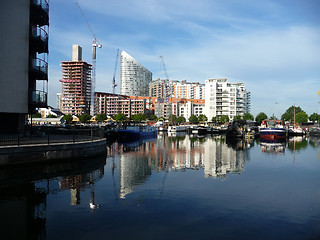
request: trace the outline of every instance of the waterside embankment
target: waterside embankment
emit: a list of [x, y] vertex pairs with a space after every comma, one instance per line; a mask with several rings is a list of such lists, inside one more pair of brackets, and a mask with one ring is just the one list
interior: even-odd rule
[[0, 167], [34, 164], [37, 163], [43, 164], [44, 163], [49, 163], [61, 160], [69, 159], [84, 158], [106, 154], [106, 139], [99, 139], [99, 140], [71, 143], [56, 143], [48, 145], [46, 144], [29, 145], [21, 146], [0, 146]]

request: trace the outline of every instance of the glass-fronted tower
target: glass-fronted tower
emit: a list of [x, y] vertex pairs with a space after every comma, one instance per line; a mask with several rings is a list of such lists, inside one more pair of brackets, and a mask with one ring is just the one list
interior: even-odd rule
[[122, 51], [120, 55], [121, 56], [120, 67], [120, 95], [137, 96], [148, 96], [149, 92], [149, 84], [152, 80], [152, 73], [146, 68], [137, 62], [134, 58], [124, 51]]

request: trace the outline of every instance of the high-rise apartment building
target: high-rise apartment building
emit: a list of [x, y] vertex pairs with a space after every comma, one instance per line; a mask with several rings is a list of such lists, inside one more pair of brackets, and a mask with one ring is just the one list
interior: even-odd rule
[[120, 95], [137, 96], [149, 96], [149, 84], [152, 80], [152, 73], [146, 68], [136, 61], [134, 58], [124, 51], [122, 51], [120, 55]]
[[227, 115], [231, 121], [234, 117], [238, 115], [242, 115], [245, 113], [249, 113], [250, 109], [250, 92], [247, 91], [243, 83], [231, 83], [226, 81], [228, 80], [224, 78], [222, 79], [210, 79], [206, 80], [205, 85], [205, 114], [208, 118], [209, 121], [211, 121], [212, 117], [219, 117], [223, 115]]
[[32, 113], [39, 107], [47, 107], [48, 69], [47, 57], [48, 53], [48, 38], [49, 16], [49, 5], [47, 0], [7, 0], [5, 1], [0, 1], [0, 27], [1, 31], [0, 44], [1, 59], [0, 70], [0, 131], [15, 131], [24, 129], [25, 118], [25, 114]]
[[166, 85], [170, 90], [171, 88], [172, 95], [171, 93], [168, 97], [176, 98], [193, 99], [205, 99], [205, 86], [204, 84], [187, 82], [186, 80], [180, 81], [174, 80], [159, 79], [152, 81], [149, 85], [149, 95], [153, 97], [158, 97], [163, 98], [165, 97], [165, 93]]
[[92, 65], [82, 60], [82, 48], [77, 45], [73, 45], [72, 57], [72, 61], [61, 61], [62, 71], [62, 79], [59, 81], [62, 83], [61, 100], [61, 112], [65, 114], [80, 115], [86, 113], [90, 113], [91, 93], [91, 70]]

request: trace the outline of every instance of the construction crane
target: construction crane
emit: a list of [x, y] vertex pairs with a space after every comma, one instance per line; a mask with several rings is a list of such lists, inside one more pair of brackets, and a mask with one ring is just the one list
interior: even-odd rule
[[94, 116], [95, 110], [94, 112], [95, 98], [95, 93], [96, 75], [96, 49], [97, 47], [101, 49], [102, 45], [98, 40], [89, 23], [86, 17], [80, 7], [77, 1], [76, 4], [89, 29], [93, 36], [92, 49], [92, 70], [91, 89], [91, 96], [90, 111], [90, 115], [93, 116]]
[[119, 53], [119, 49], [117, 49], [117, 52], [115, 64], [114, 72], [112, 85], [113, 91], [113, 95], [115, 95], [115, 88], [117, 85], [115, 81], [116, 73], [118, 59]]
[[165, 74], [166, 80], [165, 78], [164, 91], [164, 101], [167, 106], [166, 106], [170, 113], [171, 117], [171, 124], [172, 122], [172, 113], [173, 115], [171, 101], [168, 99], [172, 97], [172, 92], [171, 85], [170, 85], [168, 76], [164, 62], [163, 57], [164, 56], [160, 56], [161, 61], [162, 65]]
[[117, 53], [116, 58], [114, 71], [112, 84], [113, 92], [113, 107], [112, 112], [113, 116], [115, 114], [114, 109], [115, 111], [115, 88], [117, 85], [115, 79], [116, 75], [117, 65], [119, 53], [119, 49], [117, 49]]
[[167, 102], [168, 104], [169, 100], [169, 95], [171, 95], [171, 90], [170, 88], [168, 75], [166, 69], [163, 58], [163, 56], [160, 56], [161, 61], [163, 69], [166, 79], [165, 78], [165, 83], [164, 88], [165, 86], [164, 92], [164, 94], [165, 102]]

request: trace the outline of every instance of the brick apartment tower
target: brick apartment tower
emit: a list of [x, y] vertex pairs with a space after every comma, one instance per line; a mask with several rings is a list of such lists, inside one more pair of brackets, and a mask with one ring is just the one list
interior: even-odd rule
[[62, 79], [59, 81], [62, 83], [61, 100], [61, 112], [65, 114], [80, 115], [86, 113], [90, 114], [91, 92], [91, 73], [92, 65], [82, 60], [82, 48], [78, 45], [73, 45], [72, 54], [72, 61], [61, 61], [62, 71]]

